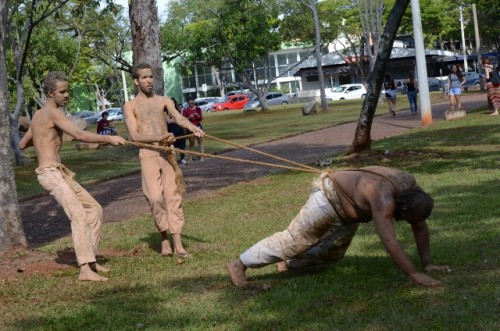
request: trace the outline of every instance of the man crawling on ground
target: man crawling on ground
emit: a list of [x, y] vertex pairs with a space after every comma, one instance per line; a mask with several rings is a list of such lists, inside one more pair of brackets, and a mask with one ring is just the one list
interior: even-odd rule
[[234, 286], [243, 287], [247, 285], [245, 272], [247, 268], [257, 268], [278, 262], [278, 270], [283, 271], [334, 262], [342, 258], [350, 244], [359, 224], [373, 220], [378, 235], [383, 245], [397, 266], [408, 275], [413, 282], [427, 286], [437, 286], [440, 282], [418, 271], [407, 256], [401, 244], [396, 238], [394, 219], [407, 221], [411, 226], [422, 265], [426, 271], [450, 271], [447, 266], [436, 266], [431, 263], [430, 237], [426, 220], [431, 213], [433, 206], [433, 199], [417, 185], [414, 177], [405, 171], [377, 166], [370, 166], [365, 168], [324, 173], [315, 181], [313, 190], [308, 200], [286, 230], [274, 234], [260, 241], [246, 251], [237, 259], [227, 265]]

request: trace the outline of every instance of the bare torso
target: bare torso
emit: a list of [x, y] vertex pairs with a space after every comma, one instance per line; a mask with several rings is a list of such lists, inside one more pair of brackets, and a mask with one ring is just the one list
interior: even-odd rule
[[136, 120], [137, 126], [137, 132], [148, 135], [161, 136], [167, 133], [167, 121], [165, 109], [165, 98], [156, 95], [150, 98], [136, 98], [130, 101], [129, 104], [131, 110]]
[[345, 215], [354, 222], [368, 222], [373, 219], [375, 208], [380, 212], [386, 210], [393, 210], [395, 203], [394, 197], [396, 193], [415, 186], [416, 184], [414, 177], [405, 171], [383, 167], [374, 166], [363, 168], [368, 171], [340, 171], [333, 174], [334, 179], [338, 185], [345, 194], [338, 193], [339, 200], [342, 204]]
[[33, 144], [36, 150], [39, 166], [41, 168], [50, 166], [61, 162], [59, 152], [62, 145], [62, 141], [63, 131], [58, 128], [55, 124], [55, 118], [59, 116], [64, 116], [64, 114], [58, 109], [47, 107], [43, 107], [34, 114], [30, 127], [33, 135]]

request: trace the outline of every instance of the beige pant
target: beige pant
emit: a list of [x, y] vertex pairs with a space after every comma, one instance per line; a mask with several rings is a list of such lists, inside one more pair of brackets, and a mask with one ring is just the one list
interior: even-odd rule
[[79, 266], [83, 264], [96, 262], [95, 256], [98, 250], [98, 246], [100, 239], [100, 233], [102, 214], [102, 209], [99, 203], [80, 185], [71, 178], [75, 175], [62, 165], [54, 165], [54, 166], [36, 169], [37, 177], [39, 184], [54, 197], [63, 208], [67, 216], [71, 220], [72, 238], [77, 261]]
[[[298, 268], [335, 261], [343, 257], [359, 225], [342, 222], [343, 215], [339, 215], [335, 210], [341, 211], [337, 196], [330, 180], [326, 178], [325, 182], [326, 194], [320, 189], [315, 189], [310, 195], [308, 200], [299, 213], [292, 221], [286, 230], [275, 234], [262, 240], [240, 255], [240, 260], [245, 266], [256, 268], [271, 264], [280, 261], [286, 261], [290, 268]], [[334, 203], [336, 208], [331, 207]]]
[[175, 180], [176, 176], [174, 169], [163, 155], [159, 152], [145, 149], [141, 149], [139, 155], [141, 164], [142, 184], [143, 191], [149, 202], [157, 229], [161, 232], [168, 231], [174, 234], [181, 234], [184, 222], [184, 216], [182, 206], [182, 197], [178, 190]]

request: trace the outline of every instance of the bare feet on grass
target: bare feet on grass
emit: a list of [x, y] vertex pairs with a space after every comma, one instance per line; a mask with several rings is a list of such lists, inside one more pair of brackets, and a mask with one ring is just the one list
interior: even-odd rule
[[247, 286], [248, 283], [246, 279], [245, 272], [246, 268], [240, 260], [241, 259], [236, 259], [228, 264], [227, 267], [228, 270], [231, 278], [232, 283], [237, 287], [243, 287]]
[[181, 238], [181, 234], [172, 234], [173, 241], [174, 247], [174, 255], [181, 258], [192, 258], [192, 255], [186, 251], [184, 247], [183, 246]]
[[162, 238], [161, 243], [161, 254], [164, 256], [172, 256], [173, 254], [173, 253], [169, 239], [166, 231], [164, 231], [162, 232], [161, 233]]
[[94, 263], [90, 263], [90, 267], [92, 271], [97, 272], [102, 272], [107, 273], [111, 270], [110, 269], [105, 267], [101, 265], [96, 262]]
[[288, 270], [288, 266], [286, 261], [281, 261], [277, 263], [277, 268], [278, 272], [286, 272]]
[[92, 270], [89, 264], [84, 264], [80, 266], [80, 271], [78, 279], [81, 281], [108, 281], [108, 278], [100, 276], [95, 272]]

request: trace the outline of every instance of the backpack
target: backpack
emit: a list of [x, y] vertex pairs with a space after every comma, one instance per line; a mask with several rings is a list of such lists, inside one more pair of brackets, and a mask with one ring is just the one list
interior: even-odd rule
[[500, 76], [498, 72], [499, 71], [493, 70], [492, 71], [490, 74], [490, 82], [496, 85], [499, 85], [500, 83]]

